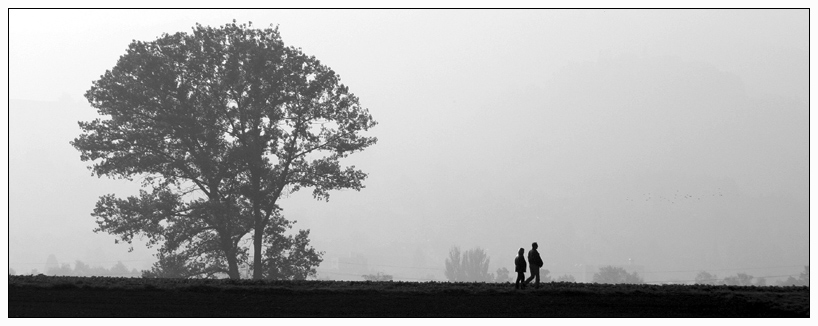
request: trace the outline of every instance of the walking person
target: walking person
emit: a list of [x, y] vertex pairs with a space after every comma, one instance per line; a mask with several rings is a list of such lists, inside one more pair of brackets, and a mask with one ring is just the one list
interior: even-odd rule
[[539, 288], [540, 276], [540, 269], [543, 265], [543, 262], [537, 250], [538, 246], [537, 242], [532, 242], [532, 248], [528, 254], [528, 260], [530, 267], [531, 275], [523, 284], [528, 284], [533, 278], [535, 281], [535, 288]]
[[518, 255], [515, 259], [515, 270], [517, 273], [517, 278], [515, 284], [515, 289], [525, 288], [525, 276], [524, 274], [526, 270], [526, 261], [524, 257], [524, 248], [519, 248]]

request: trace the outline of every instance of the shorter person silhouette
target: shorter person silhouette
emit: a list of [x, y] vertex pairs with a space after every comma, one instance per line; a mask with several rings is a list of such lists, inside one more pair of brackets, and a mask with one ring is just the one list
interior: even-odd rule
[[515, 259], [515, 270], [517, 273], [517, 278], [515, 282], [515, 289], [520, 289], [520, 287], [525, 288], [525, 276], [524, 274], [527, 268], [526, 261], [524, 257], [525, 250], [521, 247], [518, 252], [518, 255]]

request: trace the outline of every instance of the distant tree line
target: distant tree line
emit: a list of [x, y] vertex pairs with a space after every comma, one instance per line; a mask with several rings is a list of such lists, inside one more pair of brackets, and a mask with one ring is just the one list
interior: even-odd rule
[[[700, 271], [695, 278], [695, 284], [712, 285], [752, 286], [766, 286], [768, 285], [764, 277], [757, 278], [755, 282], [753, 282], [754, 276], [744, 273], [738, 273], [733, 276], [729, 276], [719, 279], [717, 275], [704, 271]], [[778, 281], [773, 285], [778, 286], [809, 286], [809, 266], [805, 266], [804, 270], [797, 279], [790, 275], [786, 280]]]
[[[71, 264], [63, 263], [56, 267], [50, 267], [45, 271], [45, 275], [56, 276], [100, 276], [123, 277], [139, 277], [143, 274], [134, 268], [130, 269], [130, 270], [120, 261], [110, 268], [106, 268], [99, 266], [93, 267], [79, 260], [77, 260], [72, 268]], [[14, 270], [10, 268], [9, 271], [9, 275], [15, 275]], [[37, 269], [32, 270], [32, 274], [38, 274]]]
[[363, 278], [367, 281], [392, 281], [393, 279], [393, 275], [386, 274], [379, 272], [376, 274], [372, 274], [362, 275], [362, 279]]
[[[501, 283], [513, 281], [511, 273], [506, 267], [496, 269], [496, 274], [488, 272], [490, 259], [484, 250], [478, 247], [462, 252], [459, 247], [455, 246], [450, 249], [449, 256], [445, 262], [445, 277], [452, 282], [494, 282]], [[717, 275], [702, 271], [695, 278], [694, 284], [744, 286], [764, 286], [768, 285], [764, 277], [754, 278], [751, 274], [741, 273], [719, 279]], [[601, 268], [593, 276], [593, 283], [618, 284], [645, 284], [644, 278], [636, 272], [630, 273], [622, 267], [607, 266]], [[780, 286], [809, 286], [809, 266], [805, 266], [804, 270], [797, 278], [790, 276], [785, 280], [781, 280], [771, 285]], [[562, 275], [555, 279], [550, 276], [550, 270], [544, 269], [540, 271], [542, 282], [577, 282], [572, 275]]]

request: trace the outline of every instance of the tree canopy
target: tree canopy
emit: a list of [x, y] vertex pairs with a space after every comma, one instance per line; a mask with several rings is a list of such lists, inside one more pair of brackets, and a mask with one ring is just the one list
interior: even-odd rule
[[121, 199], [112, 194], [101, 196], [92, 214], [97, 220], [97, 232], [108, 232], [131, 244], [134, 236], [147, 237], [149, 246], [160, 245], [155, 272], [167, 268], [174, 276], [203, 277], [225, 272], [232, 278], [239, 278], [238, 265], [249, 262], [248, 234], [252, 240], [253, 278], [305, 277], [320, 261], [320, 253], [308, 246], [308, 230], [291, 237], [282, 235], [293, 224], [283, 217], [278, 201], [283, 195], [311, 187], [315, 199], [328, 200], [330, 191], [344, 188], [360, 190], [367, 175], [353, 166], [343, 167], [339, 160], [375, 144], [377, 139], [362, 134], [377, 124], [368, 111], [340, 80], [340, 76], [313, 56], [306, 55], [298, 48], [284, 46], [277, 28], [257, 29], [235, 22], [216, 28], [196, 25], [190, 33], [165, 34], [151, 42], [133, 41], [114, 67], [95, 81], [85, 96], [103, 118], [79, 123], [83, 133], [70, 143], [81, 153], [80, 160], [94, 162], [89, 168], [94, 175], [143, 181], [140, 195]]

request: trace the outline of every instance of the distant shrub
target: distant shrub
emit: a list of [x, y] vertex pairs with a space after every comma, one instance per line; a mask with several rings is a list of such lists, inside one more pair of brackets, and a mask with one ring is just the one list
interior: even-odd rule
[[510, 272], [506, 267], [502, 267], [497, 269], [496, 274], [494, 281], [494, 282], [499, 283], [511, 282], [512, 281], [512, 277], [510, 276]]
[[695, 278], [694, 282], [695, 284], [710, 285], [714, 285], [719, 284], [719, 282], [718, 278], [715, 274], [711, 274], [705, 271], [700, 271]]
[[643, 284], [644, 280], [635, 272], [629, 274], [624, 268], [618, 267], [609, 266], [600, 268], [599, 272], [593, 275], [593, 282], [597, 283], [616, 284], [621, 284], [625, 283], [630, 284]]
[[733, 286], [748, 286], [753, 285], [752, 280], [754, 276], [743, 273], [739, 273], [735, 276], [729, 276], [724, 278], [722, 282], [726, 285]]
[[789, 276], [785, 281], [777, 281], [776, 284], [778, 286], [809, 286], [809, 266], [805, 266], [803, 271], [796, 280], [793, 276]]

